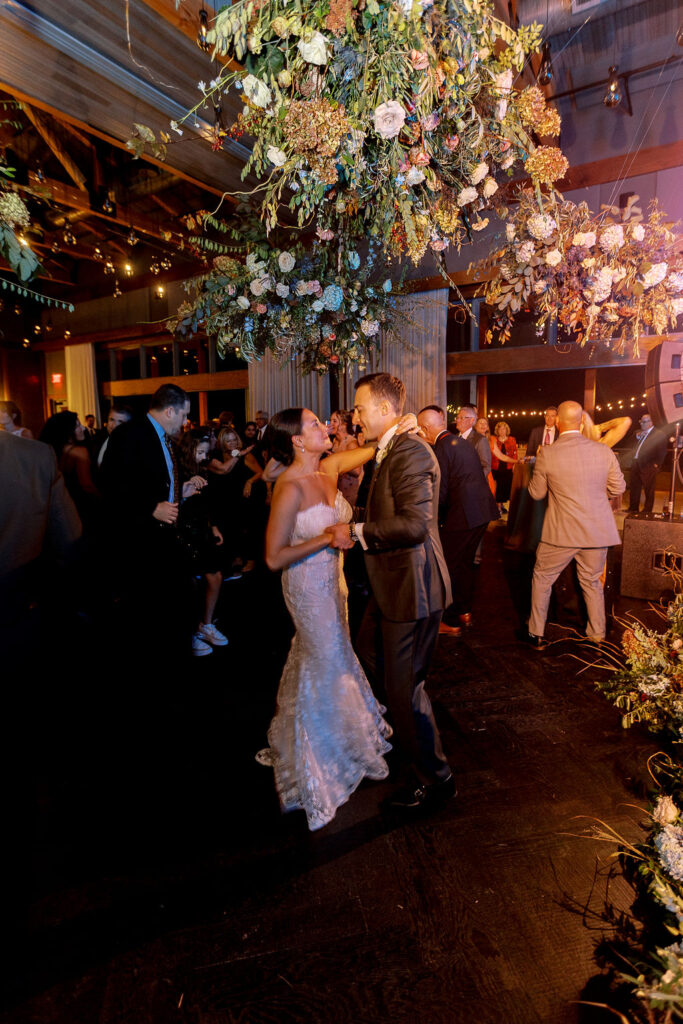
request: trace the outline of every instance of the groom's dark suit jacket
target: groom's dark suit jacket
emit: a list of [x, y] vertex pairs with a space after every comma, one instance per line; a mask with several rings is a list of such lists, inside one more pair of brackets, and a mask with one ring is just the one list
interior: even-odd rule
[[414, 435], [406, 433], [393, 438], [384, 457], [375, 472], [370, 487], [362, 536], [366, 544], [365, 559], [369, 579], [382, 615], [391, 621], [407, 622], [425, 618], [451, 603], [450, 579], [438, 533], [438, 516], [440, 473], [437, 461], [429, 445]]

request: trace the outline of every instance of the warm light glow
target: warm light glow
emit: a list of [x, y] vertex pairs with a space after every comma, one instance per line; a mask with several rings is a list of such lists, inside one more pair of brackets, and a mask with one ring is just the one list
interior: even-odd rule
[[56, 372], [51, 374], [51, 383], [56, 386], [61, 386], [63, 382], [63, 373]]

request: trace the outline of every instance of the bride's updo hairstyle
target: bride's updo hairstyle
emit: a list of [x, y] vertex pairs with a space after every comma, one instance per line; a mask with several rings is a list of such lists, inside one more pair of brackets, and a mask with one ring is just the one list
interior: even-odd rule
[[285, 466], [290, 466], [294, 459], [293, 437], [301, 433], [303, 407], [284, 410], [274, 415], [270, 422], [271, 433], [271, 456]]

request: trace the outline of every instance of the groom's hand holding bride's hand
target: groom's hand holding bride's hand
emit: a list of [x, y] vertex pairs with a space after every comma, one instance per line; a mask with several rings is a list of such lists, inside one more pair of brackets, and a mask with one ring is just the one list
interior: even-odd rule
[[327, 527], [325, 532], [331, 535], [329, 546], [336, 549], [345, 550], [349, 549], [353, 546], [354, 542], [351, 538], [348, 523], [339, 523], [332, 526]]

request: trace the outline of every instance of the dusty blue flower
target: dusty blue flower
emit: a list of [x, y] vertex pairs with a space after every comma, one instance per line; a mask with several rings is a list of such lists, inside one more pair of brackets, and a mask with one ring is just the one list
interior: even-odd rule
[[390, 279], [386, 279], [382, 287], [384, 292], [387, 293], [391, 292], [392, 288], [392, 282]]
[[328, 285], [323, 292], [322, 301], [325, 309], [332, 311], [337, 311], [340, 307], [343, 301], [343, 290], [337, 285]]
[[361, 262], [359, 254], [354, 251], [350, 251], [347, 256], [347, 259], [350, 269], [357, 270], [360, 266], [360, 262]]
[[655, 844], [659, 852], [662, 865], [671, 877], [679, 881], [683, 881], [683, 829], [673, 825], [666, 825], [655, 838]]

